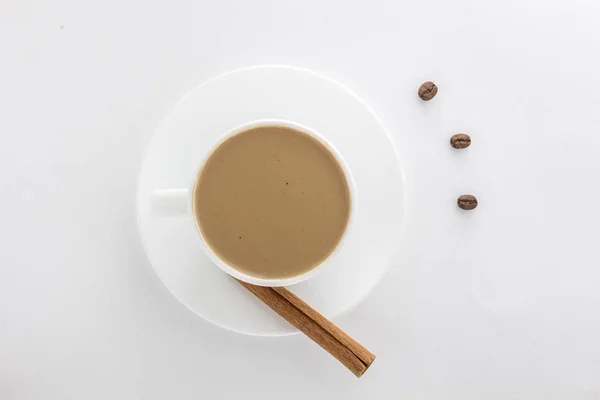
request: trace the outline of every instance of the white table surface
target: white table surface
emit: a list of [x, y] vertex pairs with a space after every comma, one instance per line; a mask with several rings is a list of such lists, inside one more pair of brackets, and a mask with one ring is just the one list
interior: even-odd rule
[[[162, 2], [131, 0], [78, 1], [0, 0], [0, 351], [0, 399], [282, 399], [600, 399], [600, 23], [600, 3], [594, 0], [444, 1], [217, 1], [177, 0]], [[363, 378], [357, 379], [306, 337], [260, 338], [240, 335], [212, 326], [180, 305], [155, 276], [141, 247], [134, 218], [135, 183], [144, 150], [160, 119], [181, 96], [204, 79], [238, 67], [268, 63], [298, 65], [327, 75], [350, 87], [373, 107], [393, 135], [402, 158], [408, 189], [408, 214], [400, 254], [387, 276], [361, 306], [336, 322], [379, 356]], [[428, 104], [415, 98], [420, 82], [431, 79], [441, 87], [438, 96]], [[447, 138], [459, 131], [470, 133], [474, 144], [464, 152], [452, 151]], [[454, 200], [462, 193], [475, 193], [481, 202], [471, 214], [458, 211]]]

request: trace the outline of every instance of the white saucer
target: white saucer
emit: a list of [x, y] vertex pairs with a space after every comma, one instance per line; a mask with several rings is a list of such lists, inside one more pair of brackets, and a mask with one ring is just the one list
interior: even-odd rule
[[386, 271], [399, 245], [405, 205], [404, 181], [397, 152], [389, 134], [372, 110], [357, 96], [336, 82], [307, 70], [281, 66], [259, 66], [233, 71], [209, 80], [186, 95], [163, 120], [150, 144], [140, 173], [137, 202], [140, 235], [152, 265], [168, 289], [188, 308], [210, 322], [229, 330], [252, 335], [277, 336], [295, 333], [295, 329], [265, 306], [209, 260], [198, 243], [200, 239], [186, 217], [169, 218], [153, 215], [150, 210], [151, 192], [161, 189], [187, 188], [206, 153], [224, 133], [234, 127], [250, 121], [269, 118], [295, 121], [318, 131], [339, 150], [348, 164], [356, 181], [358, 210], [353, 221], [355, 226], [346, 239], [347, 245], [333, 264], [313, 278], [289, 288], [327, 317], [332, 318], [351, 309], [364, 299]]

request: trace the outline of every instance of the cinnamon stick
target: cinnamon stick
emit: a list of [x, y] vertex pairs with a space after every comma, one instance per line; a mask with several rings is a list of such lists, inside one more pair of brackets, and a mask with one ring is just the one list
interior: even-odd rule
[[262, 287], [239, 281], [245, 287], [268, 306], [337, 359], [358, 377], [362, 376], [375, 359], [375, 355], [370, 352], [327, 319], [284, 287]]

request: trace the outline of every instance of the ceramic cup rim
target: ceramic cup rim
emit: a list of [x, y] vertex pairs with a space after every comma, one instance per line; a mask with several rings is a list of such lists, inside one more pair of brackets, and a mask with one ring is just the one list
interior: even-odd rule
[[[260, 119], [240, 124], [228, 131], [218, 139], [213, 147], [207, 152], [195, 174], [192, 183], [188, 192], [187, 209], [192, 218], [195, 230], [199, 236], [204, 252], [220, 269], [236, 279], [259, 286], [286, 286], [299, 283], [315, 276], [336, 258], [342, 248], [351, 229], [357, 210], [356, 184], [350, 169], [340, 152], [323, 136], [315, 130], [300, 123], [284, 119]], [[298, 130], [309, 135], [317, 140], [326, 147], [335, 158], [336, 162], [340, 165], [349, 188], [350, 204], [349, 218], [344, 232], [337, 245], [327, 258], [305, 273], [289, 278], [261, 278], [243, 272], [230, 265], [223, 260], [211, 249], [203, 235], [194, 211], [194, 192], [203, 168], [209, 158], [217, 148], [227, 140], [245, 131], [256, 127], [280, 126]]]

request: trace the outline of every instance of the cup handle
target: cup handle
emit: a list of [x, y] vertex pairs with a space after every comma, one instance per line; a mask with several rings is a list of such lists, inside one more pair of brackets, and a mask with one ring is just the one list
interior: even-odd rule
[[186, 215], [188, 210], [188, 189], [163, 189], [154, 191], [151, 196], [151, 212], [158, 216], [170, 217], [177, 216]]

